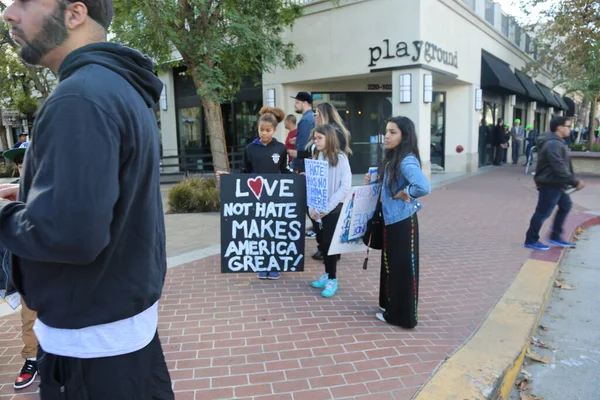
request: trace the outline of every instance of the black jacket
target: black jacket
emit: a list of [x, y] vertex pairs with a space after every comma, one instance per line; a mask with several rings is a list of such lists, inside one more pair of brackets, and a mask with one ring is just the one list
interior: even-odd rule
[[538, 138], [536, 145], [538, 149], [538, 160], [536, 170], [535, 181], [538, 186], [559, 189], [563, 189], [569, 186], [577, 186], [579, 181], [575, 176], [570, 159], [568, 147], [562, 138], [551, 132], [548, 132]]
[[507, 142], [505, 134], [505, 127], [502, 125], [495, 125], [493, 129], [493, 142], [494, 146], [499, 146], [499, 145], [507, 143]]
[[266, 146], [257, 138], [246, 147], [243, 158], [242, 173], [267, 174], [289, 173], [288, 164], [287, 150], [284, 144], [273, 138], [271, 142]]
[[159, 180], [159, 133], [152, 106], [158, 101], [163, 85], [154, 74], [152, 61], [133, 50], [111, 43], [97, 43], [75, 50], [66, 57], [59, 70], [60, 82], [41, 108], [35, 121], [31, 143], [27, 151], [18, 202], [0, 201], [0, 244], [13, 254], [13, 279], [26, 304], [38, 313], [38, 318], [47, 325], [55, 328], [74, 329], [108, 323], [135, 316], [155, 303], [161, 296], [166, 270], [165, 230]]

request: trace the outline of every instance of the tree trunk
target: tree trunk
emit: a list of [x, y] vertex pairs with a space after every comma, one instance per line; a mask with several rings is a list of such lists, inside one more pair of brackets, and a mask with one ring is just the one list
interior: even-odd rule
[[595, 129], [596, 112], [598, 104], [598, 98], [594, 97], [591, 102], [591, 106], [588, 133], [589, 131], [588, 138], [588, 143], [591, 149], [593, 143], [595, 139], [595, 132], [594, 127]]
[[205, 117], [207, 124], [214, 170], [217, 171], [225, 171], [230, 172], [230, 168], [227, 151], [226, 140], [222, 115], [221, 104], [217, 101], [205, 99], [203, 97], [202, 101]]
[[[224, 128], [221, 106], [220, 102], [201, 96], [201, 100], [204, 112], [204, 117], [206, 121], [209, 138], [212, 157], [212, 163], [215, 172], [220, 171], [230, 172], [230, 167], [227, 153], [226, 138]], [[194, 82], [196, 88], [199, 89], [203, 87], [203, 83], [198, 74], [194, 64], [183, 52], [182, 55]]]
[[9, 149], [7, 137], [7, 130], [5, 126], [0, 124], [0, 138], [3, 150], [5, 151]]

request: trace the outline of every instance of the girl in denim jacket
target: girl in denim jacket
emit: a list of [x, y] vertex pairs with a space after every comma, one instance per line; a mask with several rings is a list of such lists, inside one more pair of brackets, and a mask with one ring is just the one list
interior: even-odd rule
[[[408, 329], [414, 328], [417, 324], [419, 272], [419, 231], [417, 213], [423, 206], [417, 199], [431, 192], [430, 184], [422, 171], [417, 138], [414, 123], [407, 117], [395, 117], [387, 122], [385, 140], [385, 157], [378, 170], [384, 173], [379, 175], [378, 182], [382, 185], [381, 200], [384, 223], [384, 245], [382, 250], [380, 292], [379, 304], [383, 312], [375, 314], [379, 320]], [[370, 175], [366, 175], [365, 184], [370, 184]]]

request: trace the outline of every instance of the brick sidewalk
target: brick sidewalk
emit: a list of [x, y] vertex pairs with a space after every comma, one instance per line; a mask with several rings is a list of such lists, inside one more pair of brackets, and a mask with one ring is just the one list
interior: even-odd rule
[[[410, 399], [441, 362], [463, 343], [479, 326], [490, 309], [506, 289], [529, 254], [523, 247], [524, 234], [535, 205], [536, 195], [531, 178], [523, 174], [522, 168], [504, 167], [439, 189], [423, 200], [424, 208], [420, 214], [421, 230], [421, 275], [419, 325], [414, 331], [407, 331], [381, 323], [373, 317], [378, 308], [379, 258], [373, 253], [368, 271], [362, 269], [363, 254], [345, 255], [339, 268], [340, 290], [333, 299], [325, 299], [307, 285], [309, 281], [323, 272], [322, 265], [308, 261], [305, 273], [286, 274], [277, 282], [261, 282], [248, 275], [220, 275], [218, 255], [169, 270], [161, 307], [160, 332], [178, 399], [305, 399], [316, 400], [349, 398], [364, 399]], [[20, 322], [18, 314], [0, 320], [0, 386], [0, 398], [36, 399], [37, 384], [15, 396], [12, 383], [22, 363], [20, 356]], [[588, 187], [600, 191], [600, 181], [587, 179]], [[308, 241], [307, 255], [314, 251], [314, 241]]]

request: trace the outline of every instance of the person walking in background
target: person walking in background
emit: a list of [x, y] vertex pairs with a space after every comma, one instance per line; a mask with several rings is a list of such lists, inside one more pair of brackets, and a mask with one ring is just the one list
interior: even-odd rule
[[285, 129], [288, 131], [288, 134], [285, 141], [285, 146], [288, 151], [288, 164], [292, 164], [293, 157], [289, 153], [290, 151], [294, 151], [296, 142], [297, 126], [297, 118], [291, 114], [286, 117], [284, 124]]
[[570, 120], [566, 117], [554, 117], [550, 123], [551, 131], [539, 138], [536, 144], [538, 148], [538, 160], [534, 179], [538, 190], [538, 201], [536, 209], [531, 219], [529, 228], [526, 234], [525, 247], [541, 251], [550, 250], [549, 246], [541, 242], [539, 232], [544, 222], [552, 213], [557, 205], [558, 207], [552, 227], [549, 243], [561, 247], [574, 247], [572, 243], [567, 242], [562, 236], [564, 223], [572, 207], [572, 202], [565, 190], [572, 188], [582, 190], [585, 186], [584, 182], [578, 179], [574, 174], [567, 146], [563, 139], [571, 134]]
[[504, 123], [504, 140], [505, 146], [503, 150], [502, 164], [506, 164], [507, 162], [508, 153], [510, 146], [510, 128], [508, 123]]
[[[417, 137], [414, 123], [406, 117], [395, 117], [388, 121], [385, 138], [385, 156], [378, 169], [384, 173], [379, 175], [378, 182], [381, 186], [381, 194], [380, 198], [384, 221], [384, 243], [382, 252], [379, 306], [383, 312], [376, 314], [376, 319], [411, 330], [418, 323], [419, 262], [419, 227], [417, 213], [422, 207], [419, 198], [430, 193], [431, 187], [422, 169]], [[368, 173], [363, 180], [366, 185], [371, 183], [371, 178]]]
[[526, 134], [526, 140], [527, 144], [526, 151], [526, 164], [532, 165], [532, 162], [530, 157], [531, 155], [532, 148], [533, 148], [538, 137], [538, 133], [536, 129], [534, 129], [532, 125], [528, 124], [526, 128], [527, 133]]
[[[22, 389], [27, 387], [33, 383], [38, 373], [37, 359], [38, 343], [33, 328], [37, 316], [36, 312], [29, 309], [24, 301], [21, 301], [21, 320], [22, 324], [21, 337], [23, 344], [21, 355], [25, 361], [23, 366], [13, 385], [15, 389]], [[19, 148], [8, 150], [3, 153], [4, 158], [12, 163], [16, 166], [20, 177], [23, 172], [23, 164], [24, 158], [29, 142], [22, 142]], [[16, 291], [11, 283], [10, 264], [10, 254], [4, 249], [0, 250], [2, 262], [2, 270], [4, 275], [2, 280], [6, 286], [5, 290], [6, 296]], [[20, 178], [10, 183], [13, 184], [19, 184]]]
[[478, 139], [479, 165], [482, 166], [487, 164], [487, 152], [486, 150], [487, 146], [488, 134], [486, 125], [485, 120], [481, 120], [479, 123]]
[[525, 134], [523, 127], [521, 125], [521, 119], [515, 119], [513, 128], [512, 126], [510, 135], [512, 140], [512, 163], [517, 164], [518, 162], [520, 149], [521, 149]]
[[[296, 141], [295, 150], [299, 152], [306, 150], [308, 143], [310, 139], [311, 133], [315, 126], [315, 119], [312, 107], [313, 102], [311, 94], [307, 92], [300, 92], [294, 97], [295, 101], [295, 113], [303, 115], [297, 126]], [[292, 164], [292, 168], [295, 172], [300, 173], [305, 172], [304, 163], [304, 159], [300, 158], [295, 158]]]
[[333, 238], [344, 200], [351, 189], [352, 183], [352, 175], [348, 158], [340, 148], [339, 141], [333, 126], [325, 124], [316, 127], [314, 133], [314, 141], [316, 148], [315, 159], [328, 162], [327, 201], [328, 201], [327, 210], [317, 210], [309, 208], [310, 217], [315, 221], [322, 221], [322, 230], [320, 246], [323, 256], [326, 274], [311, 283], [312, 288], [322, 289], [321, 295], [327, 298], [332, 297], [336, 292], [338, 288], [337, 267], [338, 255], [330, 255], [329, 251]]
[[[135, 50], [105, 41], [113, 15], [112, 0], [46, 1], [13, 1], [3, 15], [18, 46], [20, 59], [29, 64], [47, 67], [56, 75], [58, 84], [37, 112], [19, 186], [18, 201], [0, 200], [0, 245], [12, 253], [12, 279], [26, 306], [38, 314], [33, 328], [40, 345], [37, 358], [41, 400], [68, 399], [174, 399], [171, 381], [158, 334], [159, 304], [167, 271], [164, 216], [161, 197], [159, 159], [160, 137], [153, 107], [159, 101], [164, 85], [155, 75], [152, 61]], [[2, 192], [2, 198], [14, 198], [16, 194]]]
[[499, 166], [501, 165], [503, 157], [505, 150], [506, 142], [505, 131], [503, 122], [503, 118], [498, 118], [497, 123], [493, 130], [493, 141], [495, 150], [494, 159], [494, 165]]

